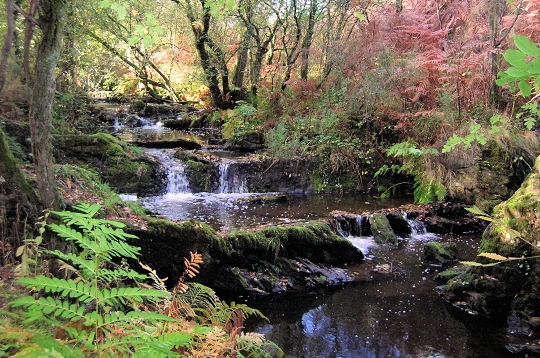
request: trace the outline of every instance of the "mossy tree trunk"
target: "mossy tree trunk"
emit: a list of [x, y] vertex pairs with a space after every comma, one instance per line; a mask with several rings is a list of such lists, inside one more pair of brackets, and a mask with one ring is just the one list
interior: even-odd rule
[[[22, 209], [24, 217], [37, 217], [39, 202], [36, 194], [24, 177], [17, 164], [11, 152], [4, 133], [0, 127], [0, 197], [4, 195], [8, 197], [11, 196], [17, 196], [15, 201], [19, 204], [19, 208], [7, 208], [10, 209]], [[10, 200], [1, 200], [7, 206]], [[7, 210], [11, 212], [16, 210]]]
[[61, 46], [61, 41], [67, 6], [67, 0], [44, 0], [40, 2], [39, 13], [39, 25], [42, 30], [42, 37], [38, 48], [35, 65], [35, 79], [32, 94], [30, 109], [30, 126], [32, 142], [32, 149], [38, 184], [38, 191], [43, 207], [58, 209], [61, 204], [61, 197], [57, 189], [53, 167], [51, 141], [50, 143], [52, 111], [55, 89], [55, 74]]

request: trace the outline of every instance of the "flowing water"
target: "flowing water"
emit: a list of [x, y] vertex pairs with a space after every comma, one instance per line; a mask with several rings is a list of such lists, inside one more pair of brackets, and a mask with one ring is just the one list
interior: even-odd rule
[[[370, 236], [346, 237], [366, 254], [366, 261], [350, 269], [358, 274], [357, 281], [338, 287], [323, 289], [304, 295], [284, 295], [248, 302], [250, 306], [258, 308], [270, 319], [270, 323], [252, 324], [249, 328], [261, 333], [284, 349], [286, 357], [311, 358], [372, 357], [511, 357], [501, 344], [503, 340], [500, 326], [467, 317], [447, 307], [436, 294], [432, 268], [425, 268], [420, 261], [421, 246], [428, 240], [453, 241], [457, 243], [461, 259], [471, 259], [475, 254], [480, 237], [439, 236], [426, 232], [421, 223], [409, 220], [413, 233], [410, 238], [404, 238], [398, 247], [375, 245]], [[213, 193], [193, 193], [185, 176], [183, 164], [174, 159], [170, 150], [148, 149], [148, 154], [159, 158], [166, 167], [169, 181], [166, 194], [154, 197], [135, 198], [144, 206], [172, 220], [196, 219], [206, 223], [221, 231], [294, 221], [303, 221], [328, 218], [331, 211], [340, 210], [356, 213], [401, 205], [401, 201], [381, 201], [365, 196], [343, 195], [288, 195], [286, 200], [268, 201], [251, 199], [266, 195], [276, 195], [280, 193], [248, 193], [244, 180], [229, 173], [228, 167], [236, 159], [227, 153], [221, 153], [222, 160], [219, 165], [219, 188]], [[186, 134], [160, 130], [166, 136], [185, 136]], [[146, 133], [146, 137], [159, 135]]]

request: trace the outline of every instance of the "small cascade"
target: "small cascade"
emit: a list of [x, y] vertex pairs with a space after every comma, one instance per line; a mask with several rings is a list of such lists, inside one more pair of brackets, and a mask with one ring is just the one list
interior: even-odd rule
[[173, 157], [174, 150], [147, 149], [147, 152], [160, 160], [163, 166], [166, 170], [167, 178], [167, 187], [166, 194], [176, 194], [191, 193], [189, 182], [185, 174], [185, 164]]
[[167, 188], [167, 193], [172, 194], [191, 193], [188, 180], [185, 174], [185, 165], [178, 161], [172, 161], [170, 166], [167, 167], [167, 177], [168, 181]]
[[408, 217], [407, 213], [403, 213], [403, 217], [409, 226], [411, 230], [411, 232], [410, 237], [414, 239], [433, 239], [438, 237], [436, 234], [428, 232], [426, 227], [424, 223], [418, 220], [416, 220], [408, 218]]
[[242, 194], [247, 193], [247, 186], [246, 179], [238, 174], [236, 170], [234, 170], [234, 165], [235, 161], [226, 158], [222, 158], [218, 166], [219, 180], [219, 185], [217, 193], [222, 194], [235, 193]]

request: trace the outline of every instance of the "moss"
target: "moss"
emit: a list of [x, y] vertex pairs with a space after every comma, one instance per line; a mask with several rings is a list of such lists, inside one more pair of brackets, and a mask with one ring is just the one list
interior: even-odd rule
[[196, 160], [187, 159], [185, 162], [188, 167], [189, 172], [191, 177], [190, 183], [197, 189], [201, 191], [208, 192], [212, 192], [216, 177], [216, 170], [214, 165]]
[[150, 162], [140, 155], [140, 151], [136, 151], [126, 143], [106, 133], [98, 133], [91, 135], [74, 135], [58, 136], [54, 137], [55, 157], [60, 164], [69, 163], [81, 166], [85, 165], [94, 168], [99, 173], [102, 180], [121, 192], [137, 192], [147, 190], [151, 187], [155, 187], [155, 170], [151, 167]]
[[[526, 251], [530, 251], [535, 246], [538, 239], [538, 232], [540, 228], [540, 185], [540, 171], [537, 170], [530, 174], [520, 188], [506, 201], [498, 205], [494, 209], [494, 214], [495, 222], [491, 224], [484, 233], [480, 248], [481, 252], [495, 252], [507, 256], [520, 256]], [[539, 156], [536, 163], [540, 162]]]
[[206, 253], [211, 252], [219, 256], [230, 256], [230, 248], [222, 237], [218, 235], [214, 229], [208, 225], [194, 220], [189, 220], [180, 224], [164, 219], [149, 219], [147, 232], [154, 237], [167, 237], [169, 240], [173, 239], [181, 242], [187, 251], [196, 251]]
[[326, 222], [312, 222], [292, 225], [271, 226], [255, 232], [236, 231], [232, 232], [225, 238], [239, 257], [258, 256], [263, 259], [275, 262], [279, 256], [290, 258], [299, 257], [304, 257], [317, 262], [338, 263], [363, 260], [363, 255], [350, 242], [335, 234]]
[[456, 259], [457, 255], [457, 247], [455, 243], [451, 242], [439, 243], [441, 242], [428, 242], [423, 249], [422, 258], [422, 262], [427, 263], [444, 265]]
[[385, 214], [381, 213], [375, 213], [369, 217], [369, 221], [374, 238], [375, 242], [382, 244], [386, 243], [397, 244], [397, 237], [391, 227], [388, 219]]

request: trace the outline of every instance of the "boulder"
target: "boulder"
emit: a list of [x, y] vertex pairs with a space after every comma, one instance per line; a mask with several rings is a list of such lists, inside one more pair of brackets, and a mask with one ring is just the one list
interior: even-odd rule
[[[450, 277], [440, 291], [441, 297], [453, 305], [469, 313], [501, 318], [507, 320], [507, 334], [536, 337], [540, 334], [536, 319], [540, 316], [540, 266], [538, 262], [540, 254], [540, 157], [538, 157], [532, 172], [517, 191], [506, 201], [496, 206], [493, 211], [492, 222], [484, 232], [479, 251], [486, 254], [472, 266], [468, 266], [458, 274]], [[533, 345], [519, 345], [519, 349]], [[505, 257], [515, 259], [505, 261]]]
[[383, 244], [389, 243], [392, 244], [397, 244], [397, 236], [394, 232], [392, 228], [388, 219], [384, 213], [375, 213], [370, 215], [368, 219], [371, 227], [372, 234], [376, 243]]
[[458, 253], [456, 243], [452, 242], [436, 242], [432, 241], [425, 244], [422, 251], [421, 260], [423, 264], [432, 266], [436, 266], [445, 267], [457, 260]]
[[168, 277], [167, 285], [174, 286], [183, 273], [184, 268], [183, 257], [189, 257], [191, 251], [203, 254], [204, 262], [199, 273], [194, 279], [222, 293], [233, 295], [265, 295], [292, 290], [304, 290], [319, 286], [335, 285], [351, 281], [355, 276], [343, 266], [348, 263], [356, 263], [363, 260], [363, 254], [348, 241], [333, 233], [328, 223], [322, 222], [303, 223], [292, 225], [271, 226], [254, 231], [235, 231], [223, 237], [207, 225], [191, 220], [180, 223], [176, 223], [161, 219], [153, 219], [149, 221], [146, 229], [131, 228], [129, 232], [140, 238], [134, 243], [141, 248], [141, 261], [155, 270], [160, 277]]
[[143, 196], [162, 192], [166, 186], [166, 176], [158, 162], [135, 151], [126, 143], [121, 141], [109, 134], [103, 133], [99, 133], [91, 135], [67, 135], [57, 136], [53, 138], [54, 157], [59, 165], [64, 163], [89, 166], [97, 171], [103, 181], [120, 193], [136, 193]]

